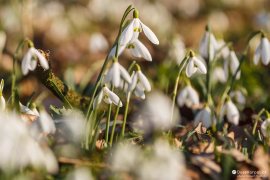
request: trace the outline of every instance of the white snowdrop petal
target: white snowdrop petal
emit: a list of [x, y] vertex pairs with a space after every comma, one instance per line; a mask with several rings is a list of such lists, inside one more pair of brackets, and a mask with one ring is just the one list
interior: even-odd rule
[[191, 100], [192, 105], [196, 105], [199, 104], [199, 96], [195, 89], [190, 86], [187, 86], [187, 98]]
[[129, 90], [129, 92], [134, 90], [137, 84], [138, 80], [138, 76], [137, 72], [133, 71], [131, 76], [131, 80], [132, 79], [130, 84], [129, 85], [128, 92]]
[[263, 39], [262, 37], [261, 44], [262, 42], [261, 49], [261, 58], [264, 65], [268, 65], [268, 64], [270, 60], [270, 48], [269, 41], [265, 36]]
[[152, 61], [152, 58], [150, 53], [146, 47], [145, 47], [143, 43], [141, 43], [137, 38], [134, 42], [135, 47], [137, 50], [141, 55], [141, 58], [142, 56], [145, 60], [149, 61]]
[[134, 93], [136, 96], [142, 98], [140, 99], [145, 99], [145, 94], [143, 89], [141, 88], [139, 87], [141, 86], [137, 86]]
[[46, 70], [50, 69], [49, 68], [49, 66], [48, 62], [44, 56], [36, 49], [33, 50], [34, 55], [36, 55], [38, 59], [41, 66]]
[[197, 69], [194, 65], [194, 61], [191, 59], [190, 59], [187, 65], [186, 69], [186, 73], [187, 77], [191, 77], [197, 70]]
[[207, 128], [211, 127], [212, 123], [211, 118], [211, 112], [209, 108], [210, 107], [207, 107], [203, 108], [203, 109], [199, 111], [194, 120], [194, 126], [197, 126], [201, 121], [203, 125], [203, 126]]
[[209, 33], [210, 32], [206, 31], [203, 36], [200, 42], [199, 49], [200, 54], [203, 58], [207, 59], [205, 58], [208, 58], [208, 45], [209, 37]]
[[106, 83], [108, 83], [112, 81], [113, 73], [113, 71], [111, 67], [106, 73], [104, 76], [103, 82]]
[[32, 71], [34, 71], [36, 68], [37, 64], [37, 60], [35, 59], [31, 59], [31, 61], [30, 61], [28, 69]]
[[134, 31], [134, 18], [127, 26], [122, 33], [120, 38], [120, 42], [119, 40], [121, 46], [126, 46], [131, 39], [133, 35]]
[[115, 87], [119, 87], [120, 83], [120, 71], [119, 64], [118, 62], [114, 62], [111, 68], [112, 68], [112, 83]]
[[131, 83], [131, 78], [129, 74], [125, 68], [121, 65], [119, 63], [119, 68], [121, 76], [126, 82]]
[[270, 119], [267, 119], [263, 121], [261, 125], [261, 131], [264, 137], [270, 137]]
[[149, 40], [154, 44], [158, 45], [159, 43], [159, 41], [155, 34], [153, 33], [151, 29], [146, 26], [146, 25], [141, 22], [141, 25], [144, 33]]
[[177, 102], [180, 107], [182, 107], [185, 103], [186, 98], [188, 94], [187, 89], [188, 88], [185, 88], [181, 91], [180, 92], [177, 97]]
[[239, 61], [234, 51], [230, 51], [230, 56], [229, 54], [230, 59], [229, 57], [230, 63], [230, 69], [233, 75], [234, 74], [235, 74], [239, 65]]
[[130, 48], [130, 51], [133, 57], [142, 58], [142, 54], [140, 53], [138, 48], [136, 47], [132, 48]]
[[151, 92], [151, 86], [148, 80], [144, 74], [140, 71], [136, 72], [138, 73], [138, 77], [140, 81], [140, 84], [141, 82], [145, 90], [149, 92], [150, 90]]
[[97, 96], [95, 98], [93, 104], [94, 109], [96, 109], [101, 102], [103, 98], [104, 92], [103, 94], [103, 90], [101, 90]]
[[0, 96], [0, 111], [4, 111], [6, 106], [6, 102], [4, 97], [2, 96]]
[[259, 62], [261, 56], [260, 53], [260, 44], [256, 49], [256, 50], [253, 57], [253, 61], [256, 66]]
[[227, 108], [226, 106], [226, 115], [229, 122], [235, 125], [238, 125], [239, 123], [239, 112], [236, 106], [234, 106], [236, 105], [231, 102], [233, 101], [228, 101], [226, 104]]
[[207, 70], [205, 66], [199, 59], [194, 57], [194, 63], [202, 74], [206, 74], [207, 72]]
[[119, 97], [113, 92], [106, 87], [104, 87], [103, 90], [106, 95], [107, 97], [108, 95], [108, 97], [112, 102], [113, 103], [118, 106], [118, 104], [121, 108], [122, 106], [122, 102], [121, 102]]
[[39, 118], [43, 132], [47, 133], [48, 134], [54, 134], [56, 130], [56, 128], [53, 120], [48, 113], [43, 110], [43, 111], [40, 112], [40, 118]]
[[[109, 53], [108, 58], [109, 59], [113, 59], [115, 56], [116, 50], [116, 46], [113, 46]], [[124, 45], [124, 47], [125, 47], [125, 46]]]
[[23, 75], [27, 75], [29, 71], [29, 65], [31, 61], [32, 55], [31, 50], [30, 52], [30, 48], [24, 56], [22, 60], [21, 68]]

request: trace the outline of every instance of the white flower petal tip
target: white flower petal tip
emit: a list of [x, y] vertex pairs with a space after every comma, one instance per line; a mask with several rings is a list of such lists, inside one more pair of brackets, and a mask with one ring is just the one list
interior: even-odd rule
[[180, 107], [184, 106], [185, 104], [188, 107], [193, 108], [191, 107], [198, 106], [199, 104], [199, 96], [195, 89], [194, 89], [189, 85], [184, 88], [184, 89], [180, 91], [177, 97], [177, 102]]
[[269, 118], [265, 120], [264, 120], [261, 125], [261, 131], [264, 137], [270, 137], [270, 119]]
[[49, 64], [46, 58], [38, 50], [33, 47], [32, 47], [28, 49], [28, 50], [24, 56], [22, 60], [22, 64], [21, 67], [23, 75], [27, 75], [29, 71], [34, 71], [37, 65], [37, 62], [38, 60], [40, 64], [43, 69], [48, 70], [49, 68]]
[[141, 24], [143, 31], [148, 39], [154, 44], [159, 45], [159, 41], [155, 34], [152, 32], [152, 30], [140, 21], [141, 23]]
[[126, 46], [130, 49], [131, 53], [134, 57], [141, 58], [143, 58], [148, 61], [152, 61], [152, 57], [150, 53], [146, 47], [137, 39], [135, 39], [134, 42], [128, 44], [130, 45]]
[[219, 46], [213, 34], [208, 31], [205, 31], [205, 32], [200, 43], [199, 48], [200, 55], [205, 59], [208, 59], [213, 60], [214, 57], [216, 52], [217, 51]]
[[238, 110], [235, 104], [230, 100], [228, 100], [224, 105], [222, 108], [221, 113], [221, 117], [222, 117], [226, 116], [229, 123], [230, 122], [231, 124], [238, 125], [239, 123], [240, 115]]
[[260, 42], [257, 48], [256, 49], [253, 57], [253, 61], [256, 66], [258, 64], [260, 59], [261, 59], [261, 60], [264, 65], [268, 65], [270, 61], [270, 44], [269, 40], [266, 37], [262, 37]]

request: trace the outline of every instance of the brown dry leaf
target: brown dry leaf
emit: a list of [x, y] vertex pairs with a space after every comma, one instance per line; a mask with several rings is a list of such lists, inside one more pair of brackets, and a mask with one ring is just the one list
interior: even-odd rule
[[96, 143], [96, 147], [99, 151], [100, 150], [104, 149], [105, 145], [105, 140], [103, 139], [99, 140], [97, 140]]
[[38, 116], [26, 114], [22, 113], [21, 116], [21, 118], [25, 121], [29, 123], [33, 123], [32, 122], [37, 120], [38, 118]]
[[198, 155], [199, 156], [194, 156], [191, 158], [191, 162], [195, 165], [199, 167], [204, 173], [210, 176], [214, 179], [220, 179], [221, 167], [211, 159], [208, 157], [206, 157]]
[[202, 122], [200, 122], [196, 127], [194, 130], [199, 134], [205, 134], [207, 130], [206, 128], [202, 126]]
[[235, 134], [232, 130], [231, 132], [227, 134], [227, 137], [231, 138], [233, 141], [235, 138]]
[[183, 147], [182, 146], [182, 142], [180, 141], [176, 138], [174, 138], [174, 143], [177, 148]]
[[265, 176], [269, 177], [270, 173], [269, 175], [270, 170], [269, 167], [270, 169], [269, 162], [270, 164], [269, 159], [269, 155], [266, 153], [265, 152], [262, 146], [259, 146], [256, 150], [254, 154], [253, 161], [255, 165], [259, 168], [259, 171], [263, 171], [265, 172]]

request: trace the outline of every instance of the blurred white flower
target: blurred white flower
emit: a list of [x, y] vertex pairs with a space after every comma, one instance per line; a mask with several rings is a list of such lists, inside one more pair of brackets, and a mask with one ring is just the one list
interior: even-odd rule
[[131, 83], [131, 78], [129, 74], [123, 66], [118, 63], [118, 61], [114, 61], [111, 66], [106, 75], [105, 74], [104, 82], [107, 83], [111, 82], [111, 84], [115, 87], [120, 87], [121, 82], [121, 78], [125, 80], [126, 82]]
[[265, 120], [264, 120], [261, 125], [261, 131], [264, 137], [270, 137], [270, 119], [269, 118]]
[[262, 35], [261, 41], [260, 42], [256, 49], [253, 59], [254, 64], [256, 65], [258, 64], [260, 59], [261, 59], [261, 60], [264, 65], [268, 65], [270, 61], [270, 44], [268, 39]]
[[1, 56], [1, 55], [6, 43], [6, 33], [4, 31], [0, 31], [0, 58]]
[[189, 57], [187, 66], [186, 67], [186, 73], [187, 77], [191, 77], [192, 75], [198, 71], [199, 73], [206, 74], [207, 72], [207, 70], [204, 64], [199, 58], [195, 56], [191, 53], [190, 52], [190, 57]]
[[211, 111], [209, 107], [207, 106], [205, 107], [198, 112], [194, 120], [194, 126], [197, 126], [201, 121], [202, 123], [202, 125], [207, 128], [211, 127], [213, 122], [211, 116]]
[[171, 100], [165, 95], [161, 93], [157, 92], [153, 92], [149, 94], [147, 99], [143, 103], [140, 107], [137, 113], [135, 115], [134, 114], [132, 127], [136, 130], [141, 130], [146, 133], [150, 132], [154, 130], [166, 130], [172, 127], [177, 123], [178, 123], [180, 119], [179, 112], [177, 108], [174, 109], [174, 111], [172, 123], [170, 118], [171, 114], [172, 104]]
[[[227, 79], [229, 76], [229, 71], [233, 74], [231, 75], [235, 74], [239, 66], [239, 64], [240, 64], [238, 59], [234, 51], [232, 50], [231, 49], [228, 57], [224, 62], [224, 69]], [[236, 79], [240, 79], [241, 72], [240, 69], [236, 76]]]
[[219, 67], [215, 67], [217, 68], [214, 68], [213, 73], [213, 78], [212, 76], [213, 81], [224, 83], [227, 82], [227, 76], [223, 68]]
[[206, 29], [202, 38], [200, 42], [199, 49], [200, 55], [205, 59], [213, 60], [214, 57], [217, 49], [218, 49], [218, 44], [213, 34], [207, 29], [209, 27], [206, 27]]
[[239, 120], [240, 116], [239, 112], [235, 104], [230, 100], [228, 100], [223, 106], [221, 110], [221, 117], [222, 119], [225, 115], [227, 118], [228, 122], [233, 123], [231, 124], [237, 125], [239, 124]]
[[90, 38], [89, 41], [89, 48], [92, 53], [96, 53], [105, 51], [108, 47], [109, 46], [107, 41], [105, 37], [101, 33], [97, 32], [98, 33], [93, 33]]
[[54, 134], [56, 130], [55, 124], [53, 119], [52, 118], [45, 110], [41, 110], [40, 112], [40, 116], [38, 120], [40, 122], [42, 130], [45, 134]]
[[28, 50], [24, 56], [22, 60], [22, 64], [21, 67], [23, 75], [27, 75], [29, 71], [34, 71], [37, 65], [37, 60], [39, 60], [40, 65], [46, 70], [50, 69], [49, 68], [49, 65], [47, 60], [46, 59], [38, 50], [33, 47], [32, 47], [28, 49]]
[[103, 99], [105, 103], [110, 104], [112, 103], [116, 105], [117, 106], [122, 107], [122, 103], [119, 97], [107, 87], [106, 88], [105, 84], [99, 93], [95, 98], [94, 103], [94, 108], [98, 108], [97, 107], [101, 102]]
[[185, 45], [181, 37], [180, 36], [176, 36], [178, 37], [175, 37], [172, 41], [171, 47], [169, 52], [169, 56], [175, 60], [177, 64], [180, 64], [184, 58], [186, 54], [186, 52]]
[[20, 118], [13, 114], [1, 113], [0, 120], [0, 168], [5, 171], [21, 170], [27, 167], [32, 166], [35, 168], [44, 168], [50, 173], [56, 173], [58, 170], [58, 164], [56, 159], [54, 155], [50, 149], [44, 145], [41, 146], [32, 138], [27, 127]]
[[0, 112], [5, 110], [6, 104], [5, 98], [3, 96], [4, 82], [4, 81], [2, 78], [0, 85]]
[[159, 139], [154, 143], [153, 148], [150, 152], [149, 155], [145, 155], [144, 159], [137, 168], [138, 168], [139, 179], [144, 180], [154, 180], [158, 179], [162, 180], [164, 179], [175, 180], [184, 179], [186, 178], [185, 171], [185, 161], [183, 156], [180, 152], [180, 151], [175, 149], [175, 150], [171, 148], [169, 143], [163, 139]]
[[138, 162], [139, 161], [141, 157], [140, 157], [142, 152], [141, 151], [136, 145], [134, 145], [126, 143], [118, 143], [113, 150], [112, 155], [111, 161], [113, 169], [116, 171], [123, 172], [130, 172], [136, 169], [137, 169], [138, 165], [139, 165]]
[[213, 31], [218, 32], [224, 32], [228, 30], [229, 26], [229, 20], [226, 14], [222, 11], [213, 11], [212, 13], [211, 11], [209, 18], [208, 17], [209, 23], [210, 25], [213, 30]]
[[197, 92], [191, 85], [187, 85], [185, 88], [180, 91], [177, 97], [177, 102], [180, 107], [183, 107], [181, 106], [186, 105], [188, 107], [198, 106], [199, 104], [199, 96]]
[[243, 105], [246, 103], [246, 99], [244, 95], [240, 90], [235, 90], [237, 91], [233, 91], [230, 93], [230, 97], [235, 99], [236, 102]]
[[73, 170], [74, 171], [69, 172], [66, 178], [66, 180], [94, 180], [94, 177], [93, 177], [91, 172], [90, 169], [89, 169], [85, 167], [78, 167]]
[[151, 90], [151, 86], [148, 80], [145, 75], [140, 71], [142, 70], [138, 70], [135, 72], [133, 71], [131, 78], [132, 80], [128, 87], [128, 91], [130, 92], [134, 90], [135, 88], [135, 95], [142, 98], [143, 99], [145, 99], [145, 96], [144, 91], [150, 92]]
[[139, 34], [139, 33], [143, 31], [147, 38], [154, 44], [159, 44], [159, 41], [155, 34], [154, 34], [150, 28], [149, 28], [144, 24], [141, 21], [138, 17], [139, 16], [139, 12], [136, 10], [134, 10], [133, 13], [133, 18], [131, 21], [123, 31], [120, 37], [120, 46], [125, 46], [130, 42], [134, 42], [134, 40], [138, 38]]
[[229, 48], [226, 44], [226, 42], [222, 39], [220, 40], [218, 40], [217, 43], [217, 49], [220, 50], [219, 54], [216, 55], [221, 55], [223, 59], [227, 59], [230, 53], [230, 49]]
[[20, 112], [24, 114], [31, 115], [39, 117], [40, 115], [36, 108], [30, 109], [29, 107], [22, 105], [24, 104], [19, 103], [20, 108]]
[[193, 17], [197, 15], [200, 9], [200, 0], [180, 0], [179, 2], [178, 0], [176, 5], [178, 8], [179, 13], [181, 13], [186, 16], [189, 17]]

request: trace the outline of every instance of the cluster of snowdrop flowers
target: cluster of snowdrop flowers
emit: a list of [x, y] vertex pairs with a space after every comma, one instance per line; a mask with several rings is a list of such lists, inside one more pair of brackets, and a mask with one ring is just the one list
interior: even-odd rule
[[221, 110], [220, 117], [220, 118], [224, 119], [222, 118], [226, 117], [228, 121], [229, 122], [232, 124], [237, 125], [239, 124], [239, 120], [240, 116], [239, 112], [235, 104], [229, 99], [228, 99], [223, 106]]
[[268, 65], [270, 61], [270, 44], [269, 40], [265, 37], [264, 33], [262, 33], [261, 38], [261, 40], [258, 46], [255, 51], [255, 53], [253, 59], [254, 64], [257, 65], [259, 62], [260, 59], [264, 65]]
[[48, 62], [44, 56], [40, 51], [33, 47], [30, 47], [24, 56], [22, 60], [21, 68], [23, 75], [26, 75], [30, 72], [28, 71], [33, 71], [35, 70], [37, 66], [37, 62], [39, 61], [40, 65], [46, 70], [50, 69], [49, 68], [49, 66]]
[[51, 150], [44, 144], [42, 146], [36, 141], [34, 139], [31, 135], [27, 124], [23, 122], [20, 118], [14, 114], [9, 113], [5, 112], [2, 112], [0, 118], [0, 151], [0, 168], [5, 171], [12, 172], [10, 171], [20, 170], [27, 167], [32, 166], [36, 168], [42, 168], [46, 169], [49, 173], [56, 173], [58, 170], [58, 164], [56, 159]]
[[151, 147], [145, 152], [141, 149], [133, 145], [127, 144], [126, 143], [122, 144], [118, 144], [114, 150], [113, 149], [111, 161], [114, 172], [117, 176], [116, 177], [120, 178], [121, 173], [128, 173], [135, 178], [144, 180], [149, 179], [171, 179], [169, 180], [183, 179], [185, 176], [185, 161], [183, 155], [178, 151], [172, 148], [168, 142], [162, 139], [157, 139]]
[[4, 97], [3, 94], [4, 85], [4, 81], [2, 78], [0, 85], [0, 111], [4, 111], [6, 106], [6, 102]]

